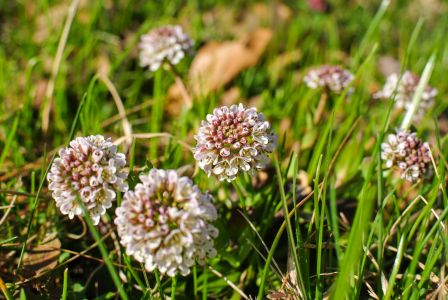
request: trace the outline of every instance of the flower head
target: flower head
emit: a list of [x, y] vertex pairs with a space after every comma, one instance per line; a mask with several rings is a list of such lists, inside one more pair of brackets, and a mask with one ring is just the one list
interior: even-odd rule
[[268, 162], [267, 154], [274, 150], [276, 143], [276, 135], [271, 131], [269, 122], [266, 121], [263, 114], [257, 112], [255, 108], [246, 108], [241, 104], [228, 107], [224, 106], [220, 108], [216, 108], [212, 114], [207, 115], [206, 121], [202, 121], [201, 126], [198, 133], [195, 137], [197, 144], [193, 150], [195, 159], [199, 161], [199, 167], [203, 169], [208, 175], [214, 174], [221, 180], [231, 181], [235, 179], [239, 171], [247, 171], [250, 175], [254, 175], [256, 170], [263, 168]]
[[349, 71], [338, 66], [324, 65], [319, 67], [309, 70], [307, 74], [303, 79], [309, 88], [316, 89], [320, 87], [326, 88], [335, 93], [339, 94], [352, 82], [354, 78], [353, 74]]
[[211, 201], [212, 197], [208, 194], [203, 194], [195, 184], [187, 177], [179, 177], [174, 170], [165, 170], [151, 169], [148, 174], [139, 176], [142, 183], [137, 184], [134, 191], [125, 192], [121, 207], [117, 208], [115, 222], [122, 244], [126, 249], [126, 253], [133, 256], [136, 260], [145, 264], [145, 268], [150, 272], [157, 268], [163, 274], [173, 276], [179, 271], [183, 276], [188, 275], [195, 260], [203, 264], [207, 258], [216, 256], [216, 251], [213, 247], [213, 240], [218, 234], [218, 230], [209, 223], [217, 218], [217, 212]]
[[78, 205], [77, 198], [83, 201], [86, 208], [89, 212], [95, 225], [99, 224], [100, 216], [104, 214], [107, 208], [110, 208], [116, 197], [116, 190], [124, 192], [129, 188], [126, 182], [128, 174], [124, 169], [126, 162], [125, 155], [117, 152], [117, 147], [111, 141], [111, 139], [106, 139], [100, 135], [85, 137], [79, 137], [69, 143], [69, 147], [60, 149], [59, 153], [59, 157], [55, 158], [47, 177], [49, 184], [49, 189], [53, 191], [52, 195], [56, 202], [56, 205], [64, 215], [68, 215], [71, 220], [76, 215], [82, 215], [82, 208]]
[[140, 53], [140, 65], [144, 67], [148, 66], [151, 71], [156, 71], [164, 62], [168, 62], [173, 65], [177, 64], [184, 58], [185, 54], [191, 51], [193, 46], [193, 42], [188, 35], [184, 32], [180, 26], [170, 26], [161, 27], [153, 30], [141, 37], [141, 41], [139, 45]]
[[382, 149], [381, 158], [385, 161], [387, 169], [395, 166], [399, 168], [401, 172], [401, 177], [406, 180], [411, 182], [415, 182], [422, 178], [426, 174], [431, 162], [429, 145], [427, 143], [423, 143], [419, 138], [417, 138], [415, 133], [410, 133], [410, 132], [397, 129], [396, 134], [390, 134], [387, 139], [387, 142], [382, 143], [381, 147]]
[[[408, 110], [411, 106], [413, 97], [419, 83], [420, 79], [419, 77], [410, 71], [405, 71], [400, 80], [398, 74], [392, 74], [388, 77], [382, 90], [374, 94], [374, 98], [381, 99], [392, 99], [395, 89], [397, 89], [395, 97], [395, 101], [394, 105], [396, 109], [403, 109]], [[420, 104], [417, 111], [414, 116], [414, 121], [419, 121], [434, 104], [436, 95], [438, 93], [436, 89], [429, 86], [426, 86], [425, 90], [424, 90]]]

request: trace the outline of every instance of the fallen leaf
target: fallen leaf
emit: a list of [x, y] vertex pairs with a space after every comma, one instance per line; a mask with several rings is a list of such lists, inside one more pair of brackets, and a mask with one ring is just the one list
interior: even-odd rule
[[259, 29], [254, 32], [246, 39], [236, 41], [214, 42], [209, 43], [199, 51], [192, 64], [189, 75], [190, 79], [190, 85], [193, 92], [197, 95], [206, 95], [210, 92], [218, 89], [228, 83], [239, 74], [243, 70], [256, 64], [258, 60], [265, 50], [272, 37], [273, 32], [269, 29]]
[[[256, 64], [264, 52], [273, 35], [273, 31], [269, 29], [258, 29], [251, 34], [246, 38], [236, 40], [220, 42], [213, 41], [208, 43], [199, 50], [192, 63], [188, 76], [187, 85], [190, 92], [194, 96], [207, 96], [210, 92], [218, 90], [230, 82], [242, 71]], [[168, 93], [170, 99], [179, 101], [182, 97], [182, 93], [177, 85], [172, 85]]]
[[26, 252], [23, 259], [24, 275], [28, 278], [43, 273], [56, 267], [58, 262], [58, 258], [60, 254], [61, 243], [55, 234], [50, 234], [45, 237], [43, 242], [35, 247]]

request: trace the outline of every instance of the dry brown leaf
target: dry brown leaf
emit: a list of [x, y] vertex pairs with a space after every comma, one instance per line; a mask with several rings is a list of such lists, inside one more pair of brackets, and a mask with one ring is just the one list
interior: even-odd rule
[[57, 266], [58, 260], [61, 250], [61, 243], [55, 234], [48, 234], [44, 240], [41, 244], [31, 249], [25, 253], [23, 261], [24, 271], [24, 276], [29, 277], [40, 274], [44, 272], [52, 269]]
[[217, 90], [229, 82], [245, 69], [256, 64], [258, 60], [265, 50], [272, 37], [272, 30], [268, 29], [258, 29], [250, 35], [248, 39], [244, 39], [236, 41], [214, 42], [209, 43], [199, 51], [192, 64], [189, 75], [190, 79], [190, 84], [193, 92], [197, 95], [207, 95], [210, 91]]
[[[265, 50], [273, 35], [273, 31], [269, 29], [258, 29], [246, 38], [238, 40], [219, 42], [213, 41], [208, 43], [199, 50], [191, 65], [188, 77], [188, 87], [193, 96], [206, 96], [211, 92], [220, 89], [231, 81], [242, 71], [256, 64]], [[177, 103], [183, 98], [179, 86], [173, 85], [168, 92], [169, 98]]]

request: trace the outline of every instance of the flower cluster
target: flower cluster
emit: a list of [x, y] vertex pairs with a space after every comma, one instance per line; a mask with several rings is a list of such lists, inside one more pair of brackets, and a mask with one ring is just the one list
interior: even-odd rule
[[305, 77], [304, 76], [304, 81], [309, 88], [316, 89], [320, 87], [325, 88], [335, 93], [339, 94], [352, 82], [354, 78], [353, 74], [349, 71], [338, 66], [325, 65], [309, 70]]
[[[374, 98], [381, 99], [391, 99], [396, 88], [395, 102], [394, 105], [396, 109], [400, 109], [408, 110], [411, 106], [413, 97], [420, 80], [421, 79], [410, 71], [405, 71], [402, 77], [400, 79], [398, 74], [392, 74], [388, 77], [382, 90], [374, 94]], [[414, 121], [419, 121], [434, 104], [436, 95], [438, 93], [436, 89], [429, 86], [426, 86], [425, 90], [424, 90], [420, 104], [417, 111], [414, 116]]]
[[198, 187], [187, 177], [179, 177], [175, 171], [152, 169], [148, 174], [139, 176], [142, 183], [137, 184], [134, 191], [125, 192], [121, 207], [117, 208], [115, 221], [122, 244], [126, 249], [126, 253], [133, 256], [136, 260], [145, 264], [145, 268], [150, 272], [157, 268], [163, 274], [174, 276], [179, 270], [182, 275], [188, 275], [195, 260], [202, 264], [208, 258], [216, 256], [216, 251], [213, 247], [213, 240], [218, 234], [218, 230], [209, 223], [217, 218], [217, 212], [211, 201], [212, 197], [208, 194], [202, 194]]
[[152, 71], [156, 71], [165, 62], [175, 65], [181, 61], [187, 53], [191, 51], [193, 46], [193, 42], [188, 35], [184, 32], [180, 26], [167, 26], [155, 29], [146, 34], [141, 37], [141, 41], [139, 45], [140, 53], [140, 65], [143, 67], [148, 67]]
[[269, 122], [266, 121], [264, 115], [260, 113], [254, 108], [246, 108], [241, 104], [228, 107], [225, 106], [215, 109], [212, 114], [207, 115], [206, 121], [202, 121], [201, 126], [198, 133], [195, 137], [197, 144], [193, 150], [195, 159], [199, 161], [199, 167], [205, 171], [209, 177], [212, 174], [217, 176], [220, 181], [225, 180], [230, 181], [234, 180], [240, 171], [248, 171], [250, 175], [254, 175], [256, 170], [263, 168], [266, 164], [268, 160], [267, 154], [273, 151], [275, 147], [277, 138], [275, 134], [271, 131]]
[[69, 147], [59, 150], [59, 157], [55, 158], [47, 177], [52, 195], [56, 202], [56, 205], [64, 215], [68, 215], [71, 220], [76, 215], [82, 215], [82, 208], [78, 205], [77, 198], [83, 201], [86, 208], [89, 212], [95, 225], [99, 223], [100, 216], [104, 214], [107, 208], [110, 208], [116, 197], [116, 190], [124, 192], [128, 190], [128, 186], [126, 182], [128, 174], [124, 169], [126, 162], [125, 155], [117, 152], [117, 147], [109, 140], [100, 135], [86, 137], [79, 137], [70, 142]]
[[426, 174], [429, 169], [430, 163], [431, 162], [429, 145], [423, 142], [417, 137], [415, 133], [412, 133], [398, 129], [395, 134], [390, 134], [387, 139], [387, 142], [382, 143], [381, 147], [382, 149], [381, 157], [386, 163], [386, 167], [389, 168], [396, 166], [400, 169], [402, 178], [411, 182], [415, 182], [422, 178]]

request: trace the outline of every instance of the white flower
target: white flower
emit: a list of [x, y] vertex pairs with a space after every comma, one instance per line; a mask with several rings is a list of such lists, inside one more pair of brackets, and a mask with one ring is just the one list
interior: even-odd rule
[[70, 142], [69, 147], [60, 149], [59, 156], [54, 160], [47, 178], [49, 182], [49, 189], [53, 191], [52, 195], [56, 202], [56, 205], [64, 215], [68, 215], [71, 220], [76, 215], [82, 215], [82, 208], [78, 205], [77, 197], [83, 201], [92, 218], [94, 225], [99, 224], [100, 216], [105, 213], [106, 209], [111, 207], [116, 197], [116, 190], [123, 192], [127, 191], [128, 187], [126, 181], [128, 174], [124, 169], [126, 162], [125, 155], [121, 153], [117, 153], [117, 147], [109, 140], [100, 135], [86, 137], [79, 137]]
[[321, 87], [326, 88], [333, 92], [338, 94], [343, 92], [344, 89], [353, 81], [354, 77], [348, 70], [344, 69], [339, 66], [324, 65], [319, 67], [309, 70], [307, 74], [304, 78], [304, 82], [312, 89], [316, 89]]
[[[382, 90], [374, 94], [374, 98], [390, 100], [393, 96], [395, 88], [397, 88], [394, 105], [396, 109], [401, 109], [408, 110], [412, 105], [412, 100], [415, 92], [420, 80], [421, 79], [410, 71], [405, 71], [399, 82], [399, 74], [392, 74], [388, 77]], [[434, 105], [436, 95], [438, 93], [436, 89], [429, 86], [426, 86], [418, 109], [413, 118], [414, 121], [420, 121], [428, 110]]]
[[255, 108], [246, 108], [241, 104], [228, 107], [224, 106], [220, 108], [215, 109], [212, 114], [207, 115], [206, 121], [202, 121], [201, 126], [198, 133], [195, 137], [197, 144], [193, 150], [195, 159], [199, 161], [199, 167], [205, 171], [208, 176], [213, 175], [217, 176], [219, 180], [226, 180], [230, 182], [236, 178], [237, 174], [241, 171], [249, 172], [250, 175], [254, 175], [256, 170], [263, 168], [269, 160], [267, 154], [273, 151], [276, 145], [276, 135], [271, 131], [269, 123], [265, 119], [263, 114], [257, 112]]
[[184, 32], [180, 26], [171, 26], [171, 25], [155, 29], [146, 34], [141, 36], [141, 41], [139, 45], [140, 53], [140, 65], [143, 67], [148, 67], [152, 71], [156, 71], [164, 62], [168, 62], [173, 65], [178, 64], [184, 57], [187, 53], [191, 52], [193, 46], [193, 42], [188, 35]]
[[122, 244], [126, 249], [127, 254], [134, 257], [138, 261], [144, 263], [146, 269], [150, 272], [157, 268], [162, 273], [172, 277], [179, 271], [183, 276], [188, 275], [195, 260], [202, 265], [207, 259], [216, 256], [216, 251], [213, 247], [213, 240], [218, 234], [218, 230], [209, 223], [217, 219], [217, 212], [211, 201], [212, 197], [208, 194], [203, 194], [195, 184], [188, 177], [179, 177], [174, 170], [165, 170], [151, 169], [148, 174], [139, 176], [142, 183], [137, 184], [134, 191], [125, 192], [121, 207], [117, 208], [115, 222]]
[[382, 151], [381, 156], [385, 163], [385, 168], [391, 168], [394, 166], [398, 167], [401, 172], [401, 177], [406, 180], [412, 182], [416, 182], [426, 174], [430, 166], [431, 159], [429, 153], [430, 149], [428, 144], [423, 142], [418, 138], [417, 138], [415, 133], [410, 133], [410, 132], [397, 129], [396, 134], [390, 134], [387, 138], [387, 142], [382, 143], [381, 146]]

